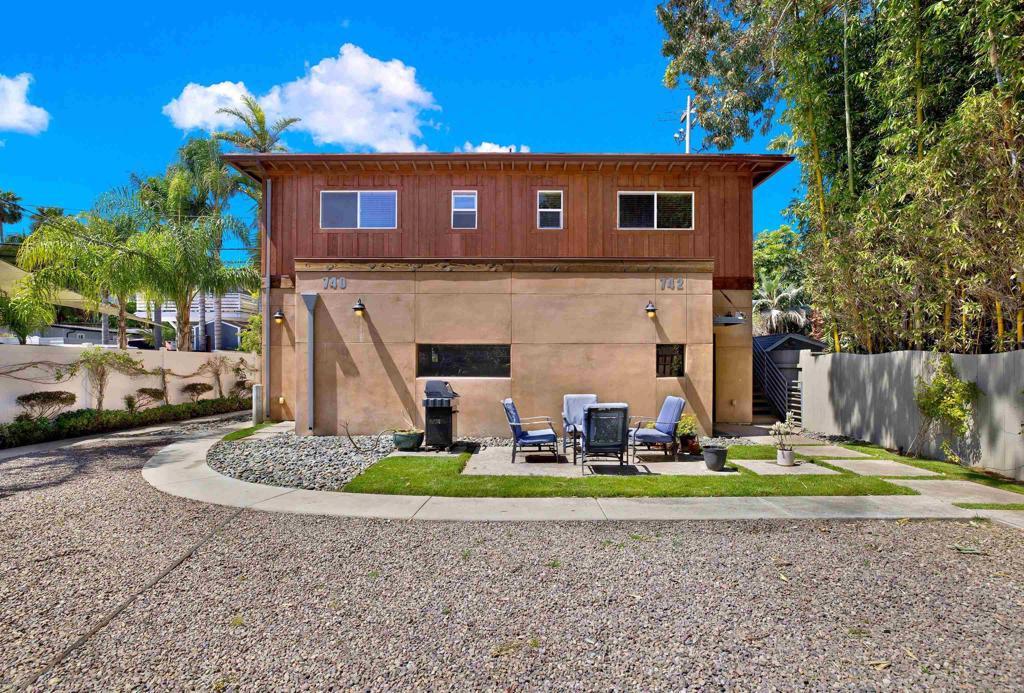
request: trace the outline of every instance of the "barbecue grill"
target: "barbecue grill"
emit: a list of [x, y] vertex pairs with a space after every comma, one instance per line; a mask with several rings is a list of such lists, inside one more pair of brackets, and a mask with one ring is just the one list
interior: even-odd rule
[[456, 400], [459, 396], [447, 381], [439, 380], [427, 380], [425, 388], [423, 404], [425, 411], [425, 447], [439, 449], [451, 449], [456, 439], [456, 432], [458, 404]]

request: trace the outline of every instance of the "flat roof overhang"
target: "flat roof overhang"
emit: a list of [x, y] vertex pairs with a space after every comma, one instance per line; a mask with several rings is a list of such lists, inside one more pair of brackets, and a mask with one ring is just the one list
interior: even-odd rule
[[593, 172], [609, 170], [648, 174], [657, 173], [750, 172], [755, 187], [792, 161], [793, 156], [776, 154], [621, 154], [599, 153], [424, 153], [385, 154], [353, 153], [238, 153], [224, 154], [224, 160], [259, 183], [270, 177], [309, 173], [337, 173], [388, 172], [392, 173], [490, 171], [569, 173]]
[[451, 259], [427, 258], [347, 258], [343, 259], [295, 258], [295, 271], [300, 272], [349, 271], [398, 272], [505, 272], [514, 271], [537, 272], [672, 273], [714, 273], [714, 260], [710, 258], [663, 260], [647, 258], [566, 258], [473, 258]]

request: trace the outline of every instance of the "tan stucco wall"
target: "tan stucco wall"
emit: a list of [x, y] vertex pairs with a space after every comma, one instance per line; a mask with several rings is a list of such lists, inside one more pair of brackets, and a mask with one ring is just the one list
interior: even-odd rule
[[[712, 298], [710, 274], [671, 275], [685, 282], [662, 284], [659, 273], [479, 272], [319, 271], [297, 273], [295, 292], [275, 290], [270, 308], [283, 307], [287, 324], [272, 327], [271, 414], [276, 417], [294, 411], [297, 432], [305, 433], [307, 338], [306, 310], [298, 295], [303, 292], [318, 293], [315, 317], [315, 434], [337, 434], [347, 426], [352, 433], [373, 433], [384, 429], [422, 425], [422, 393], [425, 379], [416, 377], [416, 344], [511, 344], [511, 378], [449, 378], [460, 395], [459, 433], [463, 435], [507, 435], [507, 426], [498, 401], [512, 395], [524, 416], [550, 416], [559, 429], [563, 394], [592, 391], [603, 401], [627, 401], [634, 415], [656, 416], [665, 395], [682, 395], [706, 432], [712, 429]], [[655, 344], [686, 343], [686, 377], [656, 378]], [[345, 277], [346, 288], [324, 289], [324, 276]], [[643, 308], [653, 298], [658, 308], [657, 319], [648, 319]], [[367, 306], [361, 318], [350, 310], [357, 297]], [[287, 404], [276, 404], [282, 393]]]
[[750, 320], [752, 300], [752, 292], [735, 290], [722, 291], [716, 290], [713, 295], [713, 308], [716, 315], [740, 311], [748, 318], [743, 324], [715, 327], [715, 421], [721, 423], [750, 423], [752, 418], [752, 393], [753, 381], [752, 358], [752, 325]]

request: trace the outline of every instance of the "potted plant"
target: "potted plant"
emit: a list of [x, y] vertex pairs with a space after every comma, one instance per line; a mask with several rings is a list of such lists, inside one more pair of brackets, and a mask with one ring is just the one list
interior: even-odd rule
[[785, 421], [780, 421], [773, 424], [769, 430], [769, 434], [776, 439], [777, 457], [777, 464], [781, 466], [795, 466], [793, 445], [787, 443], [787, 436], [795, 434], [797, 429], [792, 412], [788, 412]]
[[696, 417], [692, 414], [684, 414], [681, 418], [677, 426], [677, 434], [680, 449], [686, 453], [691, 454], [700, 454], [700, 449], [699, 444], [697, 439], [698, 435], [698, 425]]
[[393, 441], [396, 449], [400, 451], [415, 451], [420, 449], [422, 445], [424, 437], [424, 431], [421, 429], [405, 429], [401, 430], [397, 430], [393, 432]]

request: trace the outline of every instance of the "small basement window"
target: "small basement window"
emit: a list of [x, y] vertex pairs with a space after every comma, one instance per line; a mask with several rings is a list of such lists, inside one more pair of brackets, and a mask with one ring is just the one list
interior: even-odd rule
[[477, 229], [477, 204], [478, 196], [477, 191], [452, 191], [451, 229]]
[[692, 230], [694, 215], [694, 194], [690, 192], [618, 192], [618, 228], [628, 230]]
[[397, 190], [383, 191], [320, 191], [320, 229], [397, 229]]
[[417, 377], [492, 377], [509, 378], [511, 373], [510, 345], [451, 345], [417, 344]]
[[561, 229], [563, 226], [563, 191], [538, 191], [537, 196], [537, 229]]
[[680, 344], [658, 344], [656, 347], [656, 377], [683, 377], [685, 374], [685, 346]]

